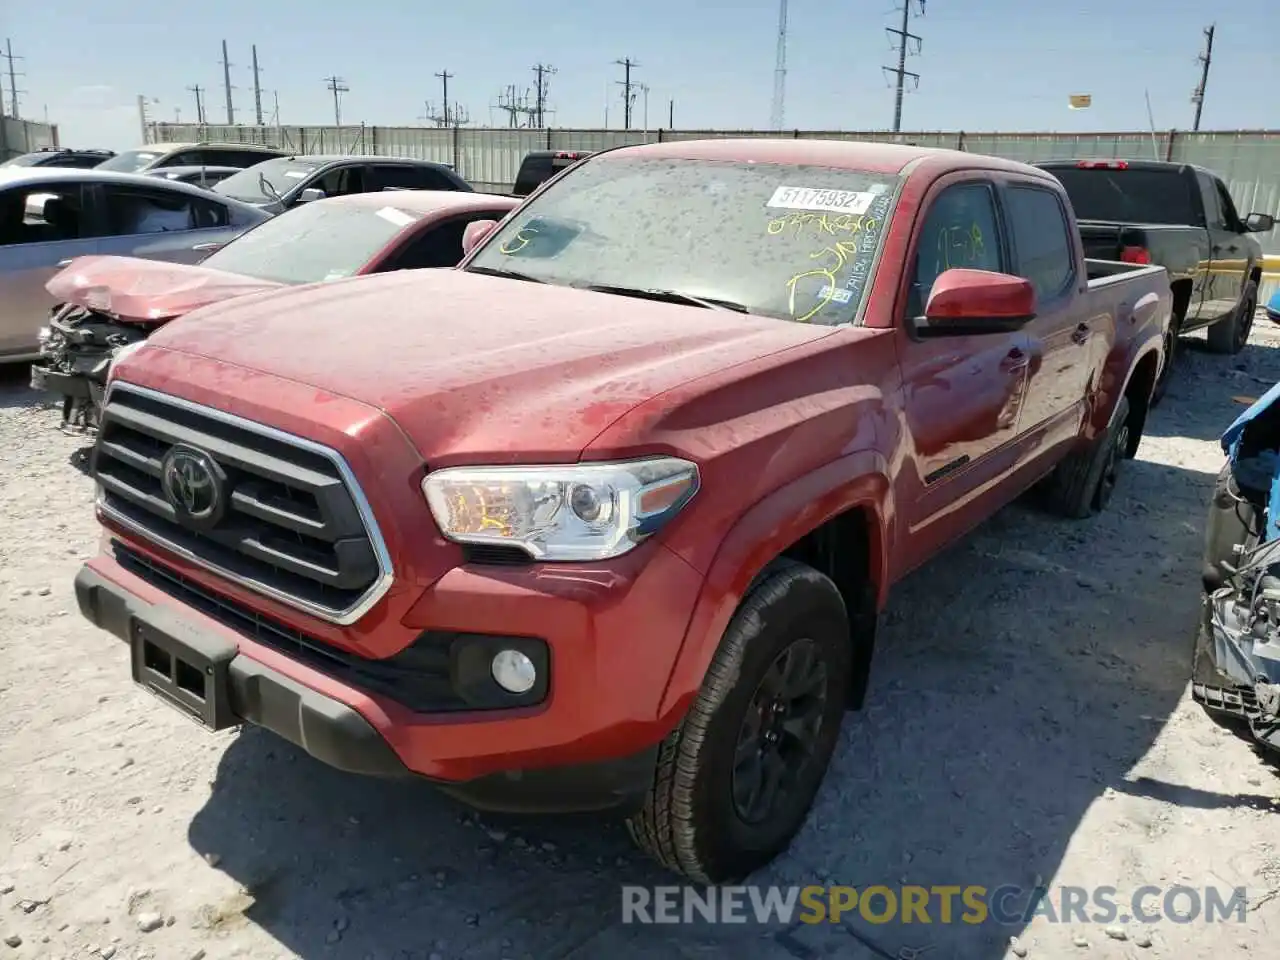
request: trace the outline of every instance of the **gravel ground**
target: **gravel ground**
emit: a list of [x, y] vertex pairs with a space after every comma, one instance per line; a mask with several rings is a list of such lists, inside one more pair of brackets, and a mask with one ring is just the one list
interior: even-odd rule
[[1053, 885], [1114, 886], [1122, 903], [1142, 885], [1248, 887], [1246, 922], [1129, 924], [1121, 929], [1038, 917], [1025, 926], [849, 923], [782, 930], [758, 925], [641, 926], [621, 924], [620, 885], [671, 882], [632, 850], [619, 825], [592, 820], [477, 818], [422, 784], [373, 782], [334, 772], [260, 730], [210, 736], [130, 684], [125, 647], [80, 619], [70, 584], [79, 564], [97, 548], [89, 481], [69, 462], [83, 442], [56, 431], [57, 414], [25, 390], [25, 370], [7, 372], [0, 384], [0, 663], [0, 942], [0, 958], [454, 958], [575, 958], [705, 957], [735, 951], [753, 959], [868, 958], [947, 960], [1067, 956], [1198, 958], [1248, 952], [1273, 957], [1280, 920], [1276, 773], [1246, 743], [1214, 727], [1187, 698], [1186, 681], [1196, 613], [1202, 522], [1220, 455], [1214, 439], [1241, 408], [1233, 397], [1256, 397], [1280, 376], [1280, 330], [1260, 318], [1248, 350], [1232, 360], [1189, 350], [1108, 515], [1085, 523], [1060, 522], [1019, 503], [900, 586], [885, 617], [869, 709], [847, 720], [838, 754], [808, 825], [789, 853], [754, 880], [766, 883]]

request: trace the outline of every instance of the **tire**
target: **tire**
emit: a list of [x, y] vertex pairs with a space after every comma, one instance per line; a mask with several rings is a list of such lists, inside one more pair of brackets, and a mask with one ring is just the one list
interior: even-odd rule
[[1050, 476], [1046, 489], [1046, 499], [1051, 510], [1071, 519], [1084, 519], [1100, 513], [1109, 503], [1114, 491], [1120, 465], [1128, 457], [1130, 404], [1127, 397], [1120, 397], [1107, 430], [1101, 434], [1085, 449], [1072, 452], [1056, 468]]
[[[731, 619], [697, 696], [686, 717], [661, 745], [654, 781], [641, 810], [627, 821], [634, 842], [662, 865], [698, 884], [717, 884], [741, 879], [783, 853], [804, 823], [834, 752], [851, 682], [853, 658], [847, 609], [835, 584], [817, 570], [790, 560], [777, 561], [760, 577]], [[814, 697], [797, 699], [801, 711], [791, 718], [801, 735], [781, 729], [779, 715], [760, 706], [772, 680], [785, 675], [786, 663], [802, 669], [809, 654]], [[789, 771], [790, 787], [760, 818], [752, 810], [749, 772], [775, 754], [798, 761]], [[781, 730], [776, 742], [768, 737]]]
[[1165, 337], [1163, 363], [1156, 380], [1150, 401], [1150, 407], [1155, 408], [1164, 399], [1174, 371], [1180, 342], [1180, 334], [1182, 321], [1182, 317], [1173, 317], [1170, 321], [1170, 328]]
[[1239, 353], [1247, 343], [1256, 311], [1257, 293], [1257, 285], [1250, 281], [1243, 292], [1238, 309], [1227, 319], [1217, 323], [1207, 329], [1206, 334], [1208, 348], [1213, 353], [1233, 355]]

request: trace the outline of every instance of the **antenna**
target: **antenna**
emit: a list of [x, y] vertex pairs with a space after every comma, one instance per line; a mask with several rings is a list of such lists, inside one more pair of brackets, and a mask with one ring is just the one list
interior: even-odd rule
[[334, 104], [335, 126], [341, 127], [341, 100], [340, 95], [350, 90], [344, 79], [335, 75], [325, 78], [327, 88], [332, 92]]
[[780, 0], [777, 44], [775, 62], [774, 84], [770, 123], [772, 130], [781, 131], [785, 121], [786, 44], [788, 23], [788, 0]]

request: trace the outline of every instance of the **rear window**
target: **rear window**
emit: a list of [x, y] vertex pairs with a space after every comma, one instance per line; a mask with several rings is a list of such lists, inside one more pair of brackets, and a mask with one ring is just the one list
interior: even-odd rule
[[1060, 180], [1067, 192], [1078, 220], [1094, 220], [1173, 225], [1198, 224], [1198, 215], [1185, 179], [1176, 170], [1112, 169], [1084, 169], [1072, 166], [1045, 168]]

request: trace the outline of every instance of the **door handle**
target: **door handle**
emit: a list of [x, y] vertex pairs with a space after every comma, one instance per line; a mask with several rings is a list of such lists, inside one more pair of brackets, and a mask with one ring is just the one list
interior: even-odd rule
[[1022, 349], [1014, 346], [1000, 363], [1000, 369], [1005, 372], [1016, 372], [1027, 367], [1029, 362], [1027, 356]]
[[64, 268], [70, 265], [74, 258], [69, 258], [61, 260], [57, 264], [57, 268]]
[[1078, 345], [1082, 345], [1086, 343], [1089, 337], [1090, 329], [1087, 323], [1079, 323], [1071, 335], [1072, 342]]
[[220, 248], [223, 244], [220, 242], [207, 242], [194, 245], [191, 249], [198, 252], [203, 251], [212, 251]]

